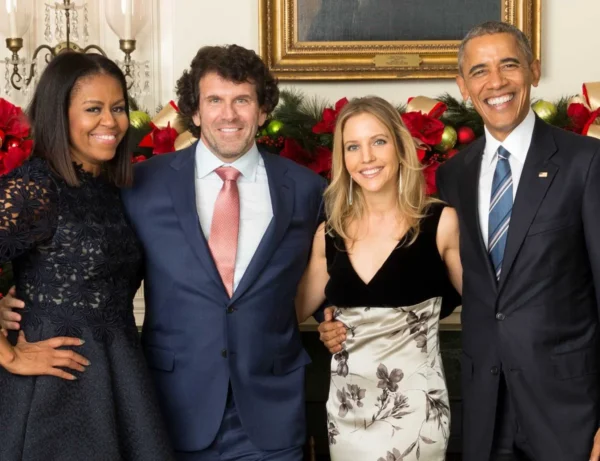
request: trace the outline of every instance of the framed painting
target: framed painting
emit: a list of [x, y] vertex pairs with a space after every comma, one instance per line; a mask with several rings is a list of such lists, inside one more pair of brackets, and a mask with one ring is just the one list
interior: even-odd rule
[[541, 52], [540, 36], [541, 0], [259, 0], [259, 18], [260, 54], [280, 80], [337, 80], [454, 78], [457, 73], [457, 54], [460, 41], [467, 31], [477, 24], [490, 20], [499, 20], [515, 25], [529, 37], [536, 58], [540, 58]]

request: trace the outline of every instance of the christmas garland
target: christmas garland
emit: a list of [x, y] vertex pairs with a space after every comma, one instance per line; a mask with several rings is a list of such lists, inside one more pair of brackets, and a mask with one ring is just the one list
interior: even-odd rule
[[[303, 164], [324, 177], [329, 177], [331, 166], [331, 153], [335, 123], [340, 110], [348, 101], [345, 97], [332, 105], [317, 98], [308, 98], [298, 91], [283, 90], [280, 96], [280, 102], [270, 118], [257, 134], [257, 143], [265, 149]], [[483, 120], [470, 103], [461, 102], [447, 93], [435, 99], [419, 96], [408, 100], [406, 104], [397, 107], [405, 124], [419, 145], [418, 156], [424, 167], [428, 193], [435, 194], [435, 173], [440, 165], [483, 134]], [[146, 113], [138, 111], [131, 112], [132, 135], [132, 148], [135, 162], [142, 161], [154, 155], [182, 148], [195, 140], [186, 129], [187, 121], [179, 116], [177, 106], [171, 102], [151, 121]], [[537, 100], [531, 106], [541, 119], [552, 125], [586, 135], [600, 137], [600, 82], [583, 84], [583, 95], [574, 97], [564, 97], [555, 102]]]

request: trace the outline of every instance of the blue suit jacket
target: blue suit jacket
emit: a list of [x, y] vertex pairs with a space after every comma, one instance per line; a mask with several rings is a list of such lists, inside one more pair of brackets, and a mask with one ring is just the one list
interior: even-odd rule
[[230, 382], [241, 422], [252, 442], [261, 449], [272, 450], [301, 445], [305, 440], [304, 367], [310, 360], [301, 343], [294, 306], [297, 285], [307, 263], [314, 234], [319, 221], [324, 180], [309, 170], [286, 159], [270, 154], [262, 154], [267, 172], [274, 216], [232, 298], [228, 297], [213, 260], [199, 223], [195, 197], [195, 145], [184, 150], [156, 157], [136, 166], [134, 187], [123, 194], [127, 212], [145, 250], [145, 296], [146, 310], [142, 342], [158, 391], [164, 415], [175, 449], [182, 451], [196, 451], [207, 447], [217, 434], [223, 415]]

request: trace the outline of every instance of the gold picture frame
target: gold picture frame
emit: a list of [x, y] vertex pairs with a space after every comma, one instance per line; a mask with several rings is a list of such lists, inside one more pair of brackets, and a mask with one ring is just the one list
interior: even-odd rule
[[[260, 53], [271, 71], [282, 81], [349, 80], [430, 79], [454, 78], [457, 74], [457, 56], [460, 39], [455, 40], [353, 41], [318, 41], [300, 40], [302, 34], [306, 35], [306, 27], [298, 27], [299, 5], [306, 9], [307, 2], [320, 2], [324, 0], [259, 0], [259, 39]], [[535, 58], [539, 59], [541, 55], [541, 0], [496, 0], [499, 4], [500, 20], [513, 24], [523, 31], [530, 39]], [[440, 7], [446, 4], [445, 0], [440, 0]]]

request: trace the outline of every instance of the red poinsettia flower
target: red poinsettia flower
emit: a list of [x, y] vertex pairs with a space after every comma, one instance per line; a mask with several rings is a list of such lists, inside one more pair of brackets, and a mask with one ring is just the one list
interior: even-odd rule
[[130, 161], [134, 164], [139, 163], [147, 159], [146, 158], [144, 155], [139, 155], [137, 156], [132, 157], [132, 161]]
[[286, 138], [284, 143], [284, 147], [280, 153], [280, 156], [287, 158], [307, 167], [318, 174], [325, 174], [330, 171], [332, 159], [331, 152], [328, 148], [320, 146], [316, 148], [314, 155], [310, 153], [301, 147], [299, 143], [295, 140], [290, 138]]
[[22, 139], [29, 136], [30, 127], [28, 122], [20, 107], [14, 105], [2, 98], [0, 98], [0, 130], [2, 130], [5, 136], [10, 136]]
[[590, 126], [600, 115], [600, 108], [592, 111], [583, 104], [579, 103], [571, 103], [567, 109], [567, 114], [571, 120], [572, 124], [570, 128], [573, 131], [580, 134], [586, 134]]
[[33, 141], [24, 139], [29, 136], [30, 126], [25, 116], [20, 108], [1, 98], [0, 99], [0, 175], [5, 174], [22, 164], [31, 152], [33, 145]]
[[156, 128], [153, 132], [153, 154], [163, 154], [173, 152], [175, 151], [175, 141], [178, 135], [177, 131], [171, 127], [169, 122], [165, 128]]
[[428, 145], [431, 146], [441, 143], [444, 128], [444, 124], [440, 121], [430, 116], [415, 111], [402, 114], [402, 120], [413, 137], [418, 139]]
[[426, 183], [426, 192], [428, 195], [437, 194], [436, 177], [436, 173], [440, 165], [439, 161], [433, 160], [427, 166], [424, 170], [424, 174]]
[[336, 102], [334, 109], [328, 108], [324, 109], [321, 121], [316, 124], [312, 129], [313, 133], [318, 134], [329, 133], [333, 133], [337, 119], [339, 113], [344, 106], [349, 102], [347, 98], [342, 98]]

